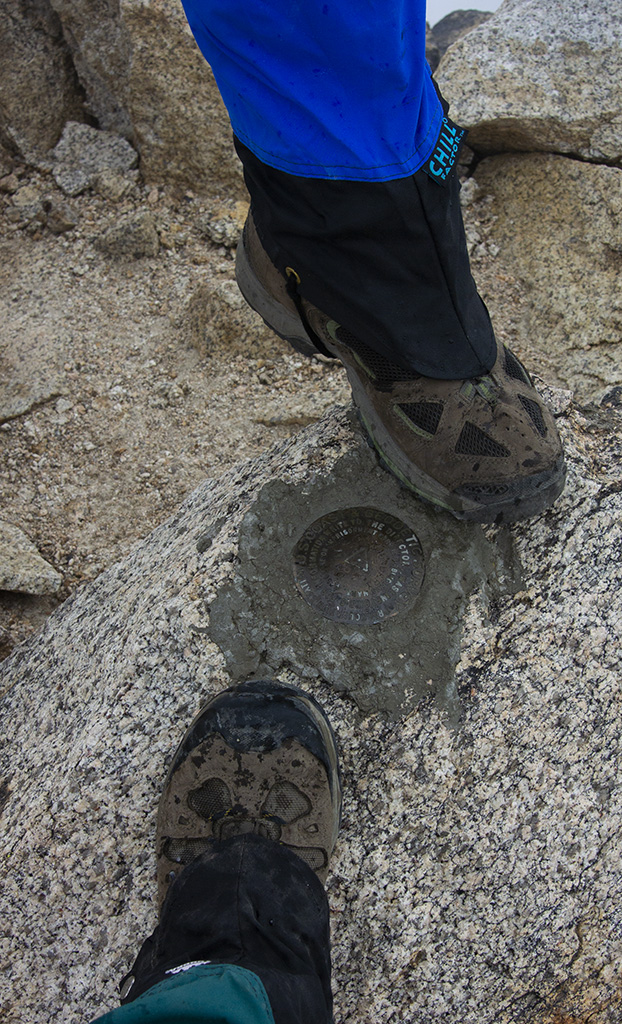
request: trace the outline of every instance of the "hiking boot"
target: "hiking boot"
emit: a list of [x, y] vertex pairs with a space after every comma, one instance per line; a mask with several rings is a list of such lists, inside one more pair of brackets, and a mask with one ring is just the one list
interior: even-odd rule
[[250, 832], [285, 846], [308, 864], [323, 883], [340, 824], [341, 788], [336, 740], [321, 706], [306, 692], [268, 679], [239, 684], [213, 697], [190, 725], [174, 757], [159, 806], [156, 839], [159, 904], [163, 902], [170, 882], [192, 861], [216, 843]]
[[506, 347], [498, 344], [496, 361], [488, 374], [466, 380], [433, 379], [403, 368], [389, 361], [302, 297], [297, 287], [302, 283], [294, 268], [287, 267], [287, 278], [272, 264], [260, 241], [250, 214], [237, 252], [236, 277], [243, 296], [277, 334], [305, 356], [322, 354], [341, 360], [346, 369], [360, 419], [384, 465], [414, 494], [460, 519], [497, 524], [536, 516], [552, 504], [564, 488], [566, 464], [555, 422], [519, 359]]

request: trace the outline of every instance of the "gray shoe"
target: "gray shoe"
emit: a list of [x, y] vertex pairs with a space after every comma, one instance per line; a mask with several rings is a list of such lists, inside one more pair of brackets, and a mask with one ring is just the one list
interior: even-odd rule
[[250, 831], [287, 847], [307, 863], [322, 881], [326, 878], [339, 827], [341, 811], [341, 786], [336, 740], [322, 707], [306, 692], [269, 679], [244, 683], [225, 691], [210, 700], [188, 729], [173, 759], [159, 807], [156, 839], [159, 900], [162, 904], [169, 885], [182, 869], [214, 843]]
[[236, 276], [244, 298], [276, 333], [308, 357], [320, 353], [340, 359], [347, 372], [360, 420], [386, 468], [419, 497], [461, 519], [490, 523], [509, 522], [537, 515], [554, 502], [563, 489], [566, 474], [564, 455], [555, 421], [517, 357], [502, 345], [498, 345], [496, 362], [488, 374], [471, 380], [443, 380], [430, 378], [395, 365], [301, 297], [292, 283], [299, 277], [291, 267], [289, 285], [265, 253], [250, 215], [237, 253]]

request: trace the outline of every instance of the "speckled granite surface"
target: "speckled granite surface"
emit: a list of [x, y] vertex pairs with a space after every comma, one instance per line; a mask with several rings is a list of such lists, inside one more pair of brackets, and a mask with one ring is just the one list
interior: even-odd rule
[[[511, 530], [523, 575], [522, 589], [512, 596], [472, 593], [464, 614], [462, 652], [454, 680], [463, 711], [454, 727], [438, 701], [429, 697], [403, 717], [368, 714], [318, 675], [304, 681], [328, 709], [342, 746], [345, 772], [345, 819], [328, 887], [333, 920], [336, 1021], [489, 1024], [501, 1022], [618, 1024], [622, 1010], [622, 801], [619, 778], [622, 714], [619, 559], [621, 542], [620, 413], [615, 407], [561, 417], [572, 465], [567, 492], [549, 514]], [[347, 415], [337, 412], [260, 458], [198, 488], [175, 515], [116, 565], [58, 609], [41, 634], [2, 665], [3, 865], [0, 944], [5, 980], [0, 992], [0, 1016], [5, 1023], [83, 1022], [116, 1004], [116, 983], [131, 961], [142, 937], [155, 924], [153, 836], [158, 795], [173, 746], [204, 698], [228, 682], [224, 657], [210, 637], [207, 609], [236, 575], [236, 534], [264, 485], [278, 479], [285, 485], [317, 484], [362, 444]]]

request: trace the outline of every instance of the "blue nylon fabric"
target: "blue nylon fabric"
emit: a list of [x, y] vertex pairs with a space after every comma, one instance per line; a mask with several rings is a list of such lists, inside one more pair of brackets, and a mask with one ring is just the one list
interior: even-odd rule
[[297, 176], [360, 181], [385, 181], [411, 175], [430, 157], [442, 122], [442, 111], [425, 57], [425, 0], [182, 0], [190, 27], [205, 58], [211, 66], [229, 114], [234, 133], [262, 162]]
[[171, 976], [148, 990], [132, 1002], [123, 1005], [98, 1018], [92, 1024], [274, 1024], [274, 1019], [265, 989], [260, 979], [252, 972], [234, 965], [201, 965]]

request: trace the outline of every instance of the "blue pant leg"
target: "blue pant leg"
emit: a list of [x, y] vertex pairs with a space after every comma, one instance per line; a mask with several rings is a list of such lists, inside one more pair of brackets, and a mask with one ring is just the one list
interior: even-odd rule
[[268, 257], [282, 274], [287, 266], [297, 269], [300, 295], [382, 357], [407, 370], [435, 378], [464, 379], [486, 374], [496, 361], [497, 345], [490, 319], [472, 278], [458, 195], [454, 156], [443, 182], [431, 179], [426, 167], [433, 155], [448, 164], [441, 131], [449, 129], [425, 59], [425, 0], [209, 0], [182, 0], [197, 43], [212, 67], [231, 120], [250, 195], [253, 220]]
[[298, 176], [358, 181], [385, 181], [413, 174], [431, 156], [443, 115], [425, 57], [425, 0], [260, 0], [183, 0], [185, 12], [197, 43], [212, 68], [236, 136], [264, 163]]

